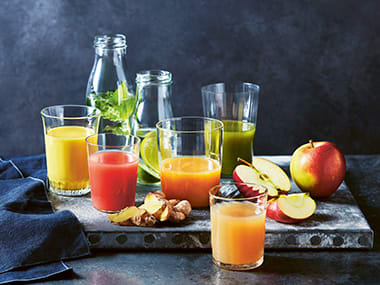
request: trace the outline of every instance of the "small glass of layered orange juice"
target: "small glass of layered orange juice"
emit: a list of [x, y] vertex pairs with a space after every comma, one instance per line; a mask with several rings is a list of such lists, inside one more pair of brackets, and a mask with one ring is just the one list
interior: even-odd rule
[[[267, 200], [267, 189], [260, 185], [228, 182], [211, 188], [210, 193], [211, 240], [213, 261], [216, 265], [224, 269], [231, 270], [250, 270], [262, 265], [264, 258], [265, 230], [265, 224]], [[239, 194], [239, 187], [252, 187], [255, 191], [254, 196], [246, 198]]]
[[219, 120], [201, 117], [181, 117], [165, 119], [157, 123], [158, 145], [160, 156], [160, 174], [162, 191], [166, 194], [167, 198], [172, 199], [188, 200], [194, 208], [208, 207], [209, 203], [208, 193], [210, 188], [219, 184], [221, 172], [221, 158], [223, 134], [223, 123]]
[[47, 166], [47, 170], [49, 182], [49, 190], [56, 194], [68, 196], [77, 196], [84, 195], [90, 192], [87, 153], [85, 138], [98, 132], [98, 128], [100, 115], [100, 111], [96, 108], [78, 105], [60, 105], [47, 107], [41, 110], [45, 139], [45, 146]]

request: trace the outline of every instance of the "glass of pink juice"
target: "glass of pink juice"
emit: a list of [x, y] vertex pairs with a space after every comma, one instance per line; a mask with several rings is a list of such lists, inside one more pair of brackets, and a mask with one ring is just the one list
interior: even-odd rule
[[139, 156], [140, 138], [130, 135], [117, 135], [110, 133], [102, 133], [97, 135], [93, 135], [86, 138], [88, 154], [88, 164], [92, 203], [95, 208], [103, 212], [111, 213], [120, 211], [126, 207], [135, 205], [136, 186]]

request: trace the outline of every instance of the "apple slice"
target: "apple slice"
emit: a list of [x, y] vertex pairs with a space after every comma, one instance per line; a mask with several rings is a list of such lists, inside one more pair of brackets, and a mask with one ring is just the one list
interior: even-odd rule
[[267, 213], [267, 217], [283, 223], [297, 223], [303, 221], [311, 216], [315, 212], [316, 208], [316, 204], [314, 200], [306, 193], [295, 193], [297, 194], [284, 195], [280, 195], [279, 198], [275, 198], [268, 201]]
[[257, 171], [253, 168], [246, 165], [238, 165], [235, 169], [233, 173], [233, 178], [234, 182], [238, 182], [242, 184], [238, 185], [239, 191], [246, 197], [250, 197], [255, 196], [259, 194], [259, 189], [251, 187], [247, 185], [243, 185], [246, 183], [251, 183], [265, 186], [268, 190], [268, 195], [272, 197], [277, 196], [278, 192], [275, 186], [271, 183], [263, 179]]
[[266, 159], [262, 158], [254, 158], [252, 162], [252, 164], [262, 175], [263, 177], [268, 176], [270, 180], [275, 186], [275, 187], [283, 192], [289, 192], [291, 188], [291, 184], [289, 178], [285, 172], [278, 166], [272, 162]]
[[[290, 181], [287, 175], [280, 167], [268, 160], [261, 158], [255, 158], [254, 161], [257, 164], [252, 164], [242, 159], [238, 158], [238, 160], [246, 164], [237, 166], [234, 171], [233, 176], [234, 181], [244, 183], [254, 183], [263, 185], [268, 188], [268, 193], [269, 197], [277, 197], [279, 194], [279, 189], [281, 193], [286, 193], [290, 191], [291, 185]], [[245, 191], [243, 188], [242, 192], [243, 196]]]

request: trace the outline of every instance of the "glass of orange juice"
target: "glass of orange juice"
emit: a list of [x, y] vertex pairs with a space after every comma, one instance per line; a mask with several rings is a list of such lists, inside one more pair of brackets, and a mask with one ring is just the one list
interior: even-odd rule
[[[244, 183], [227, 182], [211, 188], [210, 193], [211, 239], [213, 262], [218, 266], [224, 269], [231, 270], [250, 270], [256, 268], [262, 264], [264, 259], [265, 229], [265, 224], [267, 200], [267, 190], [264, 186]], [[247, 198], [240, 195], [230, 196], [226, 195], [223, 189], [228, 188], [234, 188], [238, 189], [240, 187], [253, 187], [257, 195]], [[232, 191], [239, 192], [238, 190], [233, 189]]]
[[69, 196], [77, 196], [84, 195], [90, 192], [87, 153], [85, 138], [98, 132], [98, 128], [100, 115], [100, 111], [96, 108], [78, 105], [60, 105], [47, 107], [41, 110], [41, 114], [44, 128], [46, 158], [49, 183], [49, 190], [55, 194]]
[[207, 207], [209, 204], [208, 193], [210, 188], [220, 183], [223, 131], [223, 123], [219, 120], [201, 117], [181, 117], [165, 119], [157, 123], [158, 145], [160, 156], [160, 169], [161, 187], [163, 191], [169, 199], [175, 199], [188, 200], [193, 207]]

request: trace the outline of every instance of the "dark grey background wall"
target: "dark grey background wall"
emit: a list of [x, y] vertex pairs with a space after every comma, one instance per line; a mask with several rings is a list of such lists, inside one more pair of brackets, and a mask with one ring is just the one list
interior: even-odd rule
[[92, 44], [94, 35], [102, 33], [123, 33], [127, 35], [128, 49], [128, 71], [132, 79], [138, 70], [158, 68], [172, 71], [175, 79], [173, 102], [175, 114], [202, 115], [200, 87], [205, 84], [223, 81], [240, 80], [261, 84], [259, 112], [255, 150], [256, 154], [288, 154], [310, 138], [336, 142], [346, 154], [380, 153], [379, 101], [380, 78], [380, 2], [351, 0], [337, 1], [230, 1], [226, 0], [204, 1], [146, 1], [3, 1], [0, 5], [0, 155], [35, 154], [44, 152], [42, 126], [39, 111], [44, 106], [69, 103], [83, 104], [86, 86], [94, 55]]

